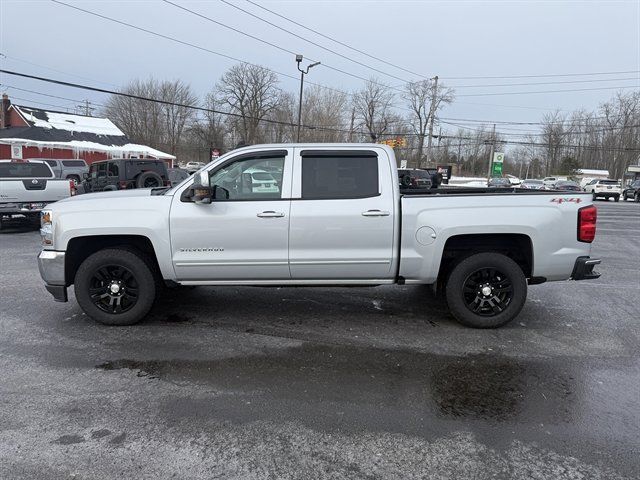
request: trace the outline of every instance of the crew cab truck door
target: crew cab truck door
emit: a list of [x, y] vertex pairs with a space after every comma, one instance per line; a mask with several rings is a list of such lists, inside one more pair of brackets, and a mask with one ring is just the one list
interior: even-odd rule
[[186, 185], [174, 195], [170, 216], [171, 247], [173, 264], [178, 281], [238, 281], [290, 279], [288, 260], [288, 237], [291, 187], [292, 149], [278, 149], [236, 154], [209, 168], [210, 185], [215, 186], [217, 194], [210, 204], [197, 204], [184, 197], [190, 184]]
[[388, 279], [394, 276], [393, 253], [395, 221], [397, 217], [396, 197], [397, 175], [390, 165], [391, 160], [384, 149], [340, 149], [332, 148], [296, 148], [289, 240], [289, 258], [292, 278], [302, 280], [332, 279], [341, 280], [349, 279], [356, 280]]

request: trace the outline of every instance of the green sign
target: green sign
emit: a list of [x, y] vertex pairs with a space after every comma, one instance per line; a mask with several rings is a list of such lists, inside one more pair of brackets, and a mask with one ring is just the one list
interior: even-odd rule
[[501, 177], [502, 175], [502, 171], [503, 163], [496, 163], [494, 162], [492, 166], [492, 176], [495, 177]]

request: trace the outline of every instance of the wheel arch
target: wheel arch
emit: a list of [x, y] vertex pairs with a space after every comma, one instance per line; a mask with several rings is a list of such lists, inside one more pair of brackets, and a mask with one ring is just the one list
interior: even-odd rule
[[136, 252], [149, 258], [152, 263], [154, 270], [154, 274], [162, 278], [160, 267], [157, 259], [157, 255], [152, 242], [148, 237], [141, 235], [91, 235], [75, 237], [68, 241], [65, 258], [65, 282], [67, 286], [73, 284], [77, 270], [84, 260], [94, 253], [107, 248], [122, 248]]
[[532, 278], [534, 261], [532, 239], [527, 234], [460, 234], [449, 237], [446, 242], [442, 253], [437, 280], [438, 289], [442, 287], [454, 266], [464, 259], [474, 254], [489, 252], [500, 253], [514, 260], [522, 270], [526, 278]]

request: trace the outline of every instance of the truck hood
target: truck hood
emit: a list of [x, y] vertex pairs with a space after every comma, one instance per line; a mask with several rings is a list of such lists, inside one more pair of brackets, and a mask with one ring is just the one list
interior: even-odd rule
[[56, 203], [77, 202], [86, 201], [90, 200], [111, 199], [115, 198], [119, 199], [137, 197], [147, 197], [151, 195], [151, 189], [129, 189], [127, 190], [105, 191], [104, 192], [90, 193], [78, 195], [61, 200]]

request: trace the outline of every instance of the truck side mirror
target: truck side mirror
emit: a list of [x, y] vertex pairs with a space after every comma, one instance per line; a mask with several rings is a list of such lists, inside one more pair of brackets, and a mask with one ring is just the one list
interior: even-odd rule
[[206, 171], [199, 171], [194, 174], [194, 180], [192, 188], [193, 192], [192, 199], [195, 203], [200, 204], [210, 204], [212, 200], [213, 196], [213, 192], [210, 184], [209, 173]]

